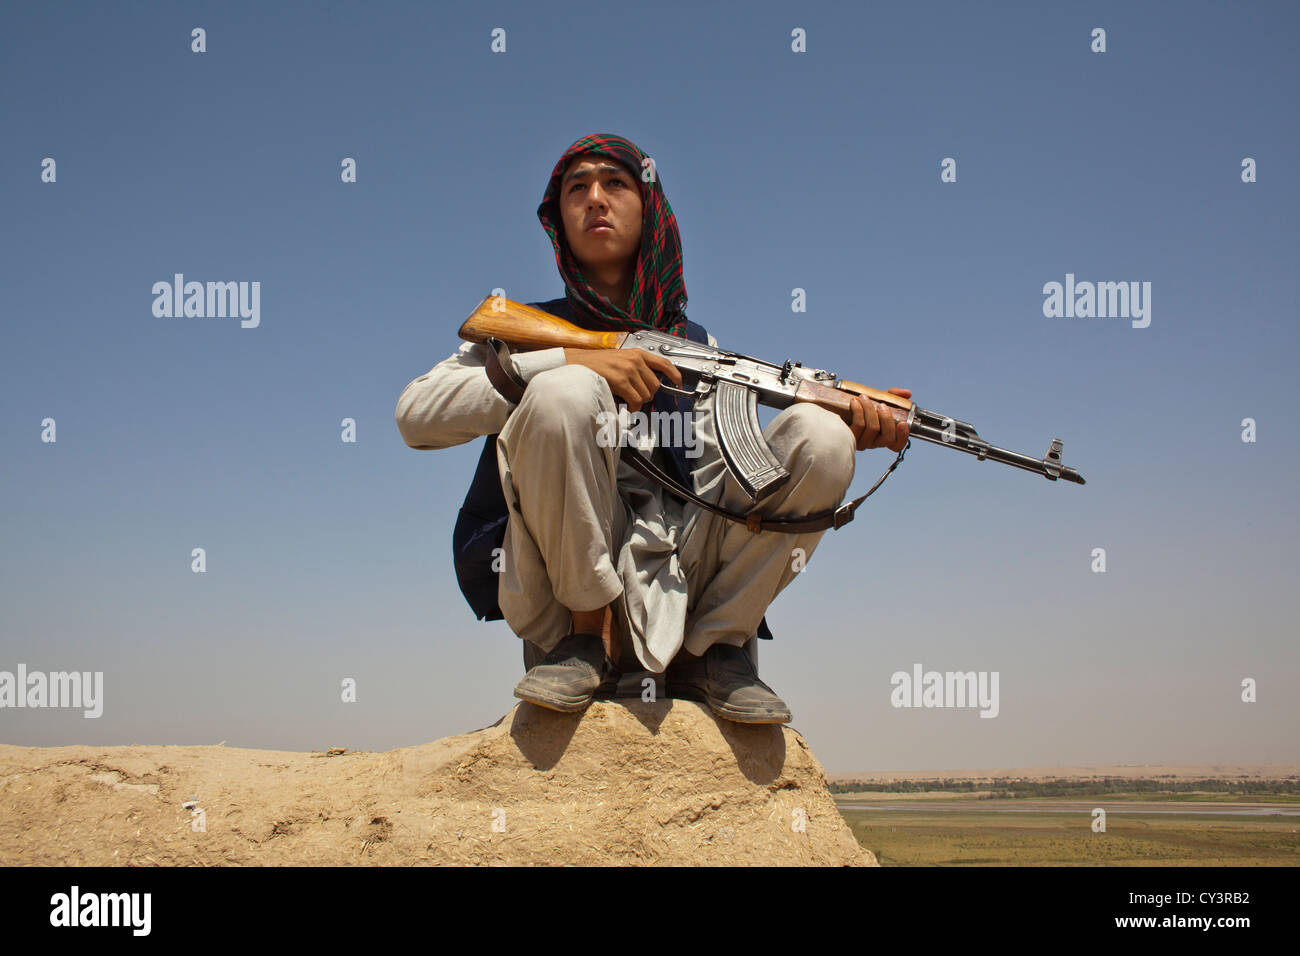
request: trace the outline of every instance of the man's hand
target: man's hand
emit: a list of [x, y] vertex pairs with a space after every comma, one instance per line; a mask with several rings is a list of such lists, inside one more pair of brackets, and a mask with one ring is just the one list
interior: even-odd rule
[[[906, 424], [895, 420], [894, 413], [904, 414], [902, 410], [872, 400], [863, 396], [851, 395], [854, 422], [851, 426], [859, 451], [886, 446], [893, 452], [900, 452], [907, 443], [909, 432]], [[909, 399], [912, 393], [909, 389], [889, 388], [887, 392]]]
[[623, 400], [630, 412], [638, 411], [643, 403], [649, 401], [661, 385], [656, 372], [662, 372], [679, 388], [682, 383], [681, 373], [668, 359], [639, 348], [617, 349], [590, 349], [564, 348], [566, 364], [582, 365], [590, 368], [607, 381], [614, 396]]

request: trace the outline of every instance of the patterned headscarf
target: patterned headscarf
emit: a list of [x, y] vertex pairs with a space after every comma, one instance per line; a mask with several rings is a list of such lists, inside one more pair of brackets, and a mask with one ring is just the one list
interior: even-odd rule
[[[537, 214], [555, 249], [557, 265], [565, 283], [567, 300], [579, 324], [590, 329], [621, 331], [652, 327], [685, 337], [686, 333], [686, 294], [682, 274], [682, 255], [680, 237], [675, 217], [665, 195], [657, 169], [651, 183], [642, 180], [644, 153], [629, 140], [610, 134], [590, 134], [573, 143], [556, 164]], [[627, 169], [640, 191], [642, 203], [642, 234], [636, 264], [635, 277], [627, 310], [621, 309], [593, 289], [564, 236], [560, 204], [562, 175], [571, 161], [581, 154], [595, 154], [611, 158]]]

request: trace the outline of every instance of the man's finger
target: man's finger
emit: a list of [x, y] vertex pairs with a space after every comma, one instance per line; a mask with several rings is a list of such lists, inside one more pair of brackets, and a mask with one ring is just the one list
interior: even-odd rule
[[870, 400], [859, 396], [856, 400], [863, 409], [865, 425], [859, 445], [859, 450], [864, 450], [868, 448], [878, 447], [878, 439], [880, 431], [880, 425], [875, 403]]
[[638, 375], [634, 372], [624, 374], [621, 378], [619, 388], [619, 393], [629, 405], [629, 410], [634, 410], [631, 405], [635, 404], [638, 408], [652, 396]]
[[848, 423], [854, 438], [855, 444], [858, 450], [861, 450], [861, 436], [865, 421], [860, 407], [857, 402], [853, 400], [853, 396], [850, 396], [850, 415], [851, 421]]
[[639, 350], [626, 351], [614, 352], [615, 357], [622, 363], [622, 367], [629, 380], [636, 388], [644, 390], [650, 395], [659, 388], [659, 381], [653, 370], [645, 360], [649, 353]]
[[658, 389], [661, 383], [652, 368], [645, 364], [637, 363], [634, 367], [633, 377], [638, 381], [643, 389], [647, 390], [647, 395], [652, 396]]
[[675, 365], [665, 357], [640, 349], [640, 353], [652, 368], [663, 372], [676, 386], [680, 387], [682, 383], [682, 375]]
[[638, 368], [634, 381], [640, 397], [643, 402], [651, 402], [659, 385], [658, 379], [646, 369]]
[[861, 405], [856, 396], [850, 396], [850, 405], [852, 421], [850, 427], [853, 434], [857, 450], [864, 450], [863, 439], [863, 432], [865, 428], [865, 416]]
[[876, 403], [879, 414], [881, 438], [880, 446], [891, 446], [896, 441], [896, 423], [891, 406]]
[[895, 421], [895, 433], [894, 440], [886, 446], [892, 451], [897, 452], [901, 451], [906, 444], [908, 439], [908, 430], [905, 423]]
[[909, 439], [910, 435], [910, 429], [905, 421], [898, 423], [897, 439], [895, 443], [896, 447], [891, 448], [896, 452], [901, 451]]

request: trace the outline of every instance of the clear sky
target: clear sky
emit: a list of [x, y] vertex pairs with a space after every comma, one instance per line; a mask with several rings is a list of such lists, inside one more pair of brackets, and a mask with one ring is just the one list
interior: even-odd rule
[[[1040, 456], [1055, 436], [1088, 485], [1058, 483], [920, 442], [847, 528], [827, 533], [805, 572], [771, 605], [760, 667], [829, 771], [1296, 760], [1300, 723], [1297, 572], [1297, 347], [1299, 7], [1292, 3], [676, 3], [601, 5], [313, 3], [6, 4], [0, 12], [0, 191], [3, 292], [0, 402], [0, 669], [103, 671], [105, 712], [0, 709], [0, 742], [29, 745], [212, 744], [273, 749], [390, 749], [484, 727], [512, 707], [521, 647], [504, 622], [478, 623], [455, 585], [449, 540], [482, 442], [434, 452], [406, 448], [393, 421], [401, 388], [458, 348], [457, 326], [495, 286], [521, 302], [563, 294], [552, 251], [535, 213], [552, 167], [569, 143], [590, 132], [622, 134], [652, 155], [681, 229], [689, 313], [728, 348], [776, 361], [791, 357], [879, 387], [908, 386], [921, 406], [972, 422], [991, 443]], [[999, 712], [891, 707], [891, 674], [923, 669], [999, 673]], [[260, 281], [260, 320], [155, 317], [153, 285], [179, 273], [191, 281]], [[1150, 283], [1150, 320], [1045, 317], [1043, 286], [1075, 281]], [[894, 456], [861, 452], [852, 495], [863, 493]], [[356, 678], [358, 702], [340, 702], [343, 678]], [[206, 573], [191, 572], [191, 549], [206, 549]], [[191, 52], [192, 28], [206, 29], [206, 53]], [[340, 441], [342, 419], [356, 420], [356, 443]], [[807, 312], [791, 312], [792, 289], [806, 290]], [[357, 161], [357, 183], [340, 181], [346, 157]], [[1257, 702], [1241, 701], [1244, 679], [1257, 681]]]

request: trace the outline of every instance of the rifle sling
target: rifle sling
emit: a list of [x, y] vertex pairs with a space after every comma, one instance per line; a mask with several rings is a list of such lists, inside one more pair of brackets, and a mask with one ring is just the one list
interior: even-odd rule
[[510, 402], [517, 405], [522, 398], [527, 384], [514, 369], [507, 344], [496, 337], [489, 337], [485, 340], [486, 350], [486, 368], [488, 379], [497, 391]]
[[910, 443], [910, 439], [894, 461], [868, 492], [854, 500], [835, 509], [801, 518], [767, 518], [755, 511], [748, 514], [738, 514], [712, 504], [683, 486], [633, 447], [627, 445], [621, 450], [630, 466], [642, 474], [660, 483], [677, 496], [730, 520], [745, 525], [750, 532], [774, 531], [791, 534], [818, 532], [830, 529], [837, 529], [852, 521], [857, 507], [875, 491], [901, 461]]

